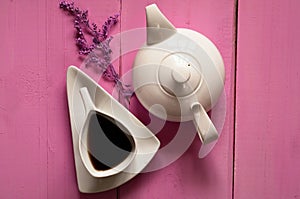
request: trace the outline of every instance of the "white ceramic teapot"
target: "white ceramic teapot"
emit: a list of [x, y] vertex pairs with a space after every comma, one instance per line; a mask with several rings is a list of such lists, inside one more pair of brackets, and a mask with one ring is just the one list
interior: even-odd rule
[[[167, 120], [179, 122], [193, 120], [200, 138], [203, 144], [207, 144], [215, 141], [218, 137], [218, 133], [212, 122], [206, 112], [210, 110], [215, 105], [223, 90], [224, 86], [225, 74], [223, 60], [216, 46], [207, 38], [201, 34], [190, 29], [178, 28], [176, 29], [160, 11], [156, 5], [153, 4], [146, 7], [147, 27], [147, 42], [139, 51], [136, 56], [133, 68], [133, 83], [137, 97], [143, 106], [156, 116], [163, 119], [166, 115]], [[153, 106], [158, 104], [161, 106]]]

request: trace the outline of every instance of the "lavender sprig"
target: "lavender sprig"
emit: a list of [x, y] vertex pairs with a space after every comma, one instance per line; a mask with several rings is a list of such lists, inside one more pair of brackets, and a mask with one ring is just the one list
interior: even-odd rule
[[[59, 5], [61, 9], [68, 12], [68, 13], [74, 17], [74, 27], [76, 30], [76, 45], [78, 46], [80, 55], [81, 54], [86, 55], [92, 51], [95, 47], [97, 45], [107, 39], [109, 32], [113, 26], [117, 24], [118, 20], [119, 14], [115, 14], [114, 16], [110, 16], [105, 22], [102, 26], [102, 29], [98, 29], [98, 25], [94, 23], [93, 22], [91, 26], [88, 17], [88, 11], [86, 10], [82, 10], [77, 7], [74, 6], [74, 2], [69, 3], [65, 1], [61, 1]], [[90, 35], [94, 38], [92, 38], [93, 43], [89, 45], [84, 35], [84, 30]]]
[[[111, 62], [111, 57], [112, 51], [109, 45], [113, 37], [109, 37], [109, 33], [112, 27], [117, 24], [119, 15], [119, 13], [109, 17], [102, 26], [102, 29], [98, 29], [98, 25], [94, 23], [90, 24], [88, 17], [88, 11], [79, 9], [79, 8], [74, 6], [74, 2], [69, 3], [65, 1], [61, 1], [59, 5], [61, 9], [67, 12], [74, 17], [74, 27], [76, 30], [76, 44], [78, 48], [79, 54], [88, 56], [85, 62], [86, 67], [94, 66], [100, 68], [103, 73], [104, 78], [115, 83], [124, 102], [121, 101], [121, 103], [128, 107], [129, 102], [133, 92], [129, 85], [124, 85], [120, 79], [119, 74], [115, 70]], [[92, 44], [88, 44], [84, 32], [92, 36]]]

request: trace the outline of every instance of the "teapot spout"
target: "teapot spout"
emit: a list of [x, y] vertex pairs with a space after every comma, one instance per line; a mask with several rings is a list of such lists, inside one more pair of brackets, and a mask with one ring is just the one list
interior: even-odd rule
[[159, 9], [156, 4], [152, 4], [146, 7], [147, 32], [147, 43], [148, 45], [152, 45], [161, 42], [165, 40], [171, 36], [176, 33], [176, 29], [171, 23], [162, 13]]

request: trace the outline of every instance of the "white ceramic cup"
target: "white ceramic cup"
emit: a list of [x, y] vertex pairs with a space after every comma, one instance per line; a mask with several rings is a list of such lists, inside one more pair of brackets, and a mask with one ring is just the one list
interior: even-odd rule
[[[79, 135], [79, 150], [81, 158], [86, 168], [91, 175], [98, 178], [111, 176], [121, 172], [125, 170], [127, 166], [131, 163], [136, 154], [136, 148], [134, 140], [130, 135], [130, 133], [122, 122], [117, 119], [110, 116], [100, 110], [96, 108], [90, 96], [88, 89], [84, 87], [80, 89], [81, 97], [83, 101], [85, 109], [85, 113], [86, 117], [83, 127]], [[108, 120], [112, 120], [124, 133], [127, 137], [131, 144], [132, 150], [128, 153], [127, 157], [117, 164], [111, 167], [110, 162], [102, 162], [102, 163], [106, 165], [111, 168], [104, 170], [97, 170], [93, 164], [89, 153], [88, 138], [89, 125], [91, 118], [93, 114], [101, 114], [105, 116]], [[104, 158], [97, 156], [96, 158], [100, 163]], [[104, 151], [104, 153], [110, 153], [110, 151]], [[113, 143], [110, 144], [113, 145]], [[122, 151], [122, 149], [119, 150]]]

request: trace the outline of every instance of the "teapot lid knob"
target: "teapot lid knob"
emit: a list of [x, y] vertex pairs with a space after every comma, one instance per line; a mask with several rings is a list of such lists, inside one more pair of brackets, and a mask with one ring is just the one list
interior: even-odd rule
[[190, 79], [191, 75], [190, 71], [187, 67], [183, 66], [185, 67], [178, 67], [176, 66], [172, 71], [172, 76], [173, 80], [180, 84], [184, 84], [185, 83]]

